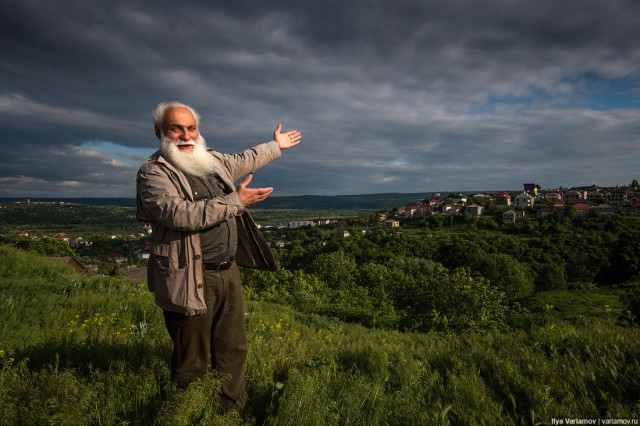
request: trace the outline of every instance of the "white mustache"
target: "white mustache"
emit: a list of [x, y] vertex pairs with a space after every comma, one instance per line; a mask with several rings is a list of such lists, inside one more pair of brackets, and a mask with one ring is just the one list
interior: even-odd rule
[[[189, 140], [172, 140], [164, 136], [161, 140], [161, 145], [160, 150], [165, 158], [176, 167], [185, 173], [194, 176], [205, 176], [221, 168], [221, 164], [207, 150], [204, 138], [200, 137]], [[186, 152], [178, 148], [182, 146], [193, 146], [192, 152]]]

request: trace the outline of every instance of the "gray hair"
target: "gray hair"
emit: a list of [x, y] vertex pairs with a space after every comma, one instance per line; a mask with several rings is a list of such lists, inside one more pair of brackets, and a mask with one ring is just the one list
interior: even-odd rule
[[152, 115], [153, 121], [154, 126], [161, 128], [165, 118], [165, 114], [167, 110], [180, 107], [188, 109], [193, 115], [195, 119], [197, 125], [199, 125], [200, 120], [200, 116], [195, 109], [187, 105], [177, 101], [171, 102], [162, 102], [157, 105]]

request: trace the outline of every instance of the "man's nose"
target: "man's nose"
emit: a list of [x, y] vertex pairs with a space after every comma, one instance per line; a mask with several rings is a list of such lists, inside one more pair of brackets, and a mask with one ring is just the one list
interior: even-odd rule
[[189, 140], [189, 138], [187, 130], [185, 129], [180, 132], [180, 134], [179, 138], [182, 140]]

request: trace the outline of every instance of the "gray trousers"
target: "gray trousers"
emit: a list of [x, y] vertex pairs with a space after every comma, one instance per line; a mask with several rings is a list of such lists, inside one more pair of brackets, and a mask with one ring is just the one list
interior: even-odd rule
[[171, 366], [172, 377], [179, 388], [186, 388], [190, 382], [204, 376], [207, 372], [209, 356], [214, 370], [231, 375], [231, 379], [223, 384], [220, 397], [221, 410], [237, 409], [242, 413], [244, 406], [245, 381], [244, 372], [247, 353], [241, 279], [236, 262], [228, 270], [222, 271], [204, 270], [204, 291], [207, 313], [190, 317], [174, 312], [164, 311], [165, 324], [173, 342]]

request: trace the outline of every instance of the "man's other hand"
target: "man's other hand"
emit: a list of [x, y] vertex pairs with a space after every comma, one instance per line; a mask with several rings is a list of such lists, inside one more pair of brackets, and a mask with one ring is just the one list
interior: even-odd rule
[[273, 139], [278, 143], [281, 150], [287, 149], [300, 143], [301, 137], [301, 133], [296, 130], [292, 130], [282, 133], [281, 134], [282, 126], [280, 123], [274, 132]]
[[274, 188], [247, 188], [247, 185], [252, 181], [253, 174], [249, 174], [237, 187], [237, 191], [242, 200], [245, 207], [248, 207], [262, 201], [269, 196], [272, 192]]

